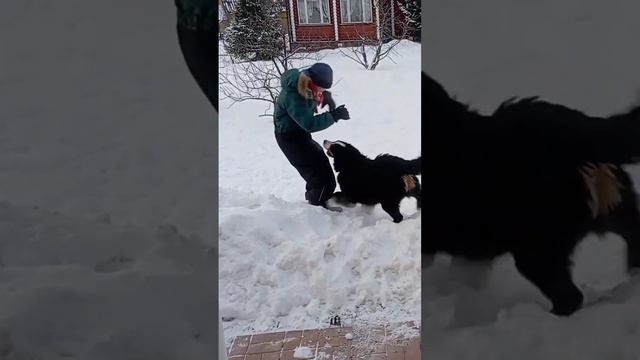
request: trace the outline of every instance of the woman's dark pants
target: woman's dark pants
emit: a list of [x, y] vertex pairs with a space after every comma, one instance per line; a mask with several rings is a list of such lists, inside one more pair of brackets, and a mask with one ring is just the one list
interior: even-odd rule
[[332, 196], [336, 187], [336, 180], [330, 163], [321, 145], [314, 141], [309, 133], [301, 131], [296, 131], [291, 133], [275, 134], [276, 140], [280, 148], [285, 155], [292, 166], [294, 166], [301, 176], [306, 182], [306, 189], [305, 198], [311, 205], [325, 205], [327, 200]]

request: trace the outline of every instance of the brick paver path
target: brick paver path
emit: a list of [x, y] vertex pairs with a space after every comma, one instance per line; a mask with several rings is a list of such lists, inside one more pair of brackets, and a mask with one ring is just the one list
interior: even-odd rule
[[[315, 356], [310, 359], [319, 360], [419, 360], [421, 356], [421, 350], [418, 326], [411, 322], [369, 328], [353, 327], [331, 327], [323, 329], [311, 329], [258, 334], [239, 336], [234, 339], [228, 352], [229, 360], [294, 360], [294, 352], [297, 347], [308, 347]], [[410, 329], [408, 337], [405, 331], [397, 331], [400, 329]], [[351, 334], [352, 338], [348, 340], [346, 334]]]

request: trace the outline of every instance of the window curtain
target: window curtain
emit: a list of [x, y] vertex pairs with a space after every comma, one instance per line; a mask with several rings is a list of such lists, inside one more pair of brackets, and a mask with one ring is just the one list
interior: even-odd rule
[[341, 21], [345, 23], [348, 23], [349, 21], [349, 0], [341, 0]]
[[307, 4], [308, 20], [310, 24], [316, 24], [321, 23], [320, 2], [319, 0], [307, 0]]
[[306, 24], [307, 22], [307, 13], [306, 9], [305, 0], [298, 0], [298, 10], [299, 22], [302, 24]]
[[330, 15], [329, 0], [298, 0], [299, 20], [301, 24], [313, 24], [330, 23]]
[[329, 0], [321, 0], [322, 2], [323, 23], [330, 23], [331, 16], [330, 13]]
[[362, 0], [363, 4], [364, 4], [363, 11], [363, 21], [366, 22], [372, 22], [372, 1], [370, 0]]
[[362, 0], [350, 0], [350, 8], [351, 22], [362, 22], [363, 20]]
[[347, 23], [351, 23], [372, 22], [372, 9], [371, 0], [341, 0], [341, 16], [342, 22]]

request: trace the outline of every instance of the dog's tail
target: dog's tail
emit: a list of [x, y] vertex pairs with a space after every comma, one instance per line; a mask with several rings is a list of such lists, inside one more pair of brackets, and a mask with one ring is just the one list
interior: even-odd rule
[[585, 160], [601, 162], [611, 162], [621, 164], [632, 164], [640, 162], [640, 106], [636, 106], [629, 111], [619, 114], [614, 115], [598, 121], [599, 125], [592, 128], [594, 138], [597, 142], [591, 147], [594, 156], [590, 159]]
[[382, 166], [389, 174], [394, 176], [413, 175], [421, 175], [422, 165], [421, 156], [415, 159], [411, 160], [407, 160], [400, 157], [388, 154], [381, 154], [377, 156], [375, 160], [380, 161]]
[[420, 155], [418, 158], [411, 160], [403, 160], [403, 161], [400, 165], [401, 169], [400, 173], [407, 175], [421, 175], [422, 166], [421, 157]]

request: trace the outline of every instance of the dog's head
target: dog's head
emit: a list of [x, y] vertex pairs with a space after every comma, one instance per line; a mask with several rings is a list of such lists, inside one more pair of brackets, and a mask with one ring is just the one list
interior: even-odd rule
[[323, 145], [328, 156], [333, 158], [334, 162], [334, 169], [339, 172], [362, 160], [363, 156], [354, 146], [346, 142], [338, 140], [338, 141], [323, 140]]

